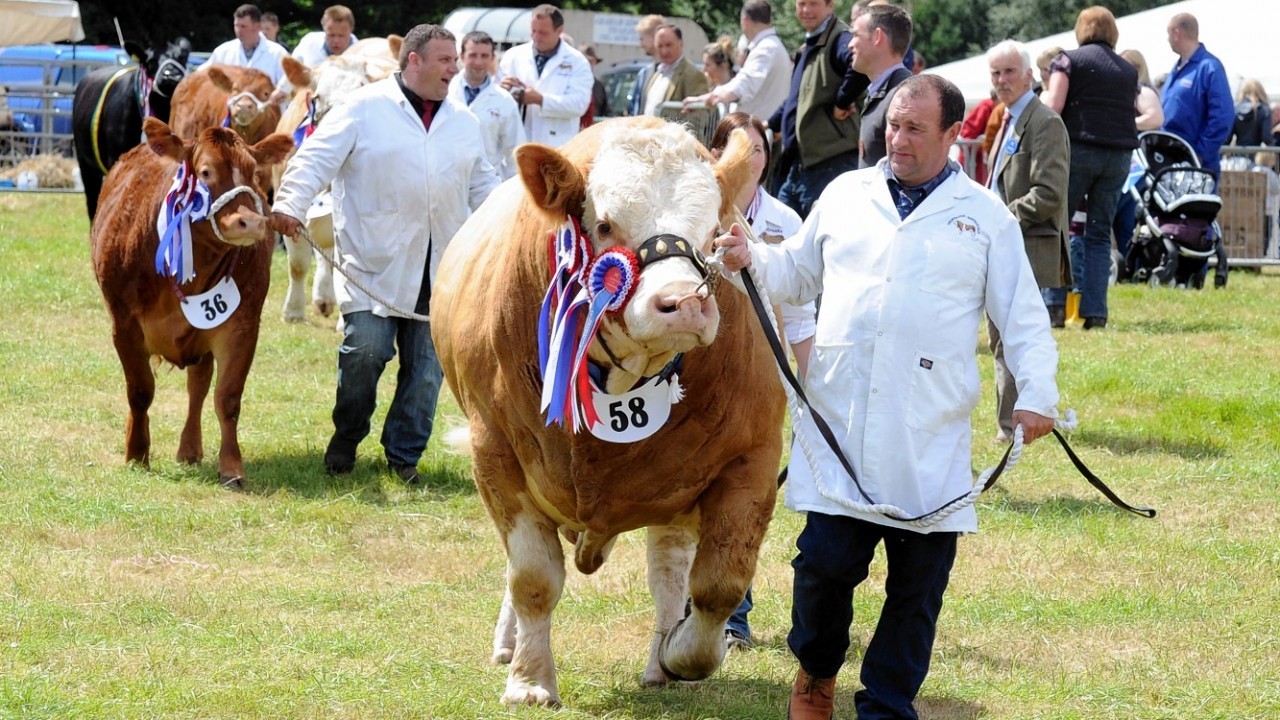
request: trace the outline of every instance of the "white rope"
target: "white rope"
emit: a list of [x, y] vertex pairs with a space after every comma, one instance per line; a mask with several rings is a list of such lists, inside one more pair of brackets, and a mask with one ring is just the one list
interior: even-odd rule
[[219, 241], [226, 243], [216, 219], [216, 214], [239, 194], [246, 193], [250, 195], [253, 200], [256, 211], [259, 215], [263, 215], [263, 207], [261, 199], [257, 192], [245, 185], [239, 185], [219, 196], [211, 205], [206, 217], [213, 227], [215, 234]]
[[301, 225], [297, 232], [297, 236], [303, 239], [320, 254], [322, 258], [356, 287], [377, 303], [382, 305], [395, 314], [415, 321], [430, 322], [429, 316], [403, 310], [393, 304], [370, 289], [342, 268], [332, 255], [323, 250], [314, 242], [305, 226]]

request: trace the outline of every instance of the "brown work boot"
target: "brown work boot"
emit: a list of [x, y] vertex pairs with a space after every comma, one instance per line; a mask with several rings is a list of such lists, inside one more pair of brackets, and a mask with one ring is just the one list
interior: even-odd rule
[[821, 679], [812, 677], [801, 668], [797, 674], [789, 701], [787, 716], [787, 720], [830, 720], [833, 715], [833, 701], [835, 682], [835, 677]]

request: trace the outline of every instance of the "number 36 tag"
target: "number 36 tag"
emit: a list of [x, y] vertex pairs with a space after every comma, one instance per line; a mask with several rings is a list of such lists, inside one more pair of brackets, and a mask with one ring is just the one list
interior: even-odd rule
[[220, 325], [235, 312], [241, 301], [241, 296], [234, 279], [229, 276], [203, 294], [187, 296], [180, 306], [189, 323], [194, 327], [200, 329], [211, 329]]
[[669, 419], [672, 404], [670, 382], [658, 376], [648, 383], [627, 393], [616, 395], [597, 393], [593, 398], [595, 409], [600, 420], [589, 429], [596, 438], [615, 443], [631, 443], [646, 439], [656, 433]]

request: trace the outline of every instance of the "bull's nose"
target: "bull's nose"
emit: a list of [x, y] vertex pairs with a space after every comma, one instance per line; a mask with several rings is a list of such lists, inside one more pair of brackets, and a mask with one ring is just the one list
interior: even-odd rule
[[242, 210], [231, 214], [221, 219], [219, 223], [224, 239], [228, 242], [234, 244], [252, 244], [266, 236], [267, 228], [267, 218], [254, 212]]

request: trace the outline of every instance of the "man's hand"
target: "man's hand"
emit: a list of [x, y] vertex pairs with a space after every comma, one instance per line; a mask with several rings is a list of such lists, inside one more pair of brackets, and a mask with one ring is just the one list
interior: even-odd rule
[[751, 254], [747, 246], [748, 240], [746, 233], [738, 223], [734, 223], [728, 232], [717, 237], [713, 242], [713, 249], [726, 248], [722, 260], [727, 270], [735, 272], [747, 267], [751, 264]]
[[853, 115], [855, 108], [844, 109], [837, 107], [833, 107], [833, 118], [837, 121], [843, 121], [849, 118]]
[[1037, 439], [1050, 433], [1053, 429], [1055, 423], [1054, 419], [1030, 411], [1020, 410], [1014, 410], [1012, 417], [1013, 426], [1023, 425], [1023, 441], [1025, 445], [1029, 445]]
[[277, 211], [272, 213], [268, 221], [268, 225], [271, 230], [296, 240], [296, 236], [302, 227], [302, 222], [291, 216]]

